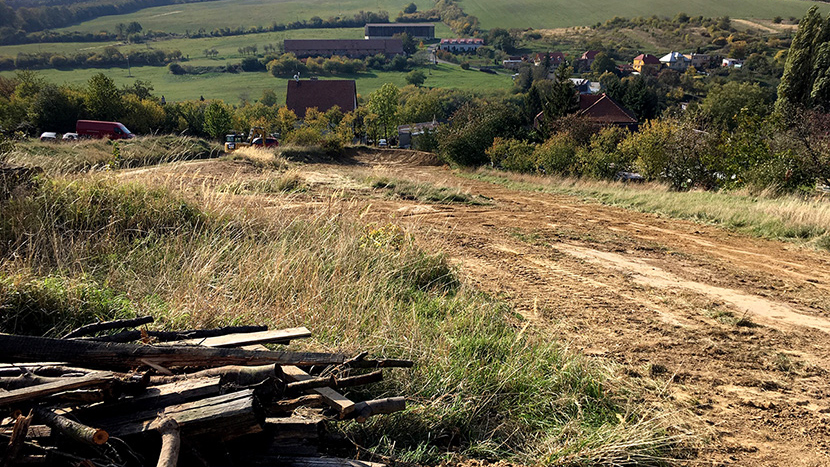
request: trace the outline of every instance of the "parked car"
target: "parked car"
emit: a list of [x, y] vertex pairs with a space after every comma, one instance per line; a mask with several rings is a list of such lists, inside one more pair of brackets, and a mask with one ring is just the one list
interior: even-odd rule
[[380, 139], [378, 142], [378, 147], [384, 148], [388, 147], [388, 144], [386, 139]]
[[64, 141], [76, 141], [80, 138], [79, 137], [78, 133], [65, 133], [62, 137], [63, 142]]
[[124, 125], [119, 122], [113, 122], [86, 120], [78, 120], [76, 123], [76, 133], [81, 137], [99, 138], [120, 139], [130, 139], [135, 137]]
[[43, 132], [40, 136], [40, 141], [56, 141], [57, 139], [57, 134], [54, 132]]

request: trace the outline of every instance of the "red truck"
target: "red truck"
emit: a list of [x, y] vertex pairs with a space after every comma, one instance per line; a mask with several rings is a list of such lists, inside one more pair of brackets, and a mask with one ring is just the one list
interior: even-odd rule
[[78, 120], [76, 123], [76, 132], [80, 138], [99, 138], [120, 139], [129, 139], [135, 136], [122, 124], [118, 122], [97, 121], [89, 120]]

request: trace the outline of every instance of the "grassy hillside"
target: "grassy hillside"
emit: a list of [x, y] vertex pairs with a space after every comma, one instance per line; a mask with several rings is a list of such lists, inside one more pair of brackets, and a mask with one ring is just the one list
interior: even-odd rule
[[[164, 96], [167, 101], [196, 100], [203, 96], [207, 99], [221, 99], [229, 103], [237, 103], [244, 99], [258, 99], [266, 89], [274, 90], [283, 104], [288, 79], [276, 78], [265, 72], [243, 73], [211, 73], [200, 75], [173, 75], [164, 67], [148, 67], [132, 67], [130, 77], [126, 68], [62, 70], [49, 69], [40, 71], [43, 77], [49, 82], [83, 86], [93, 74], [103, 72], [114, 80], [117, 86], [132, 84], [136, 79], [149, 80], [154, 87], [154, 95]], [[509, 74], [492, 75], [473, 70], [464, 71], [458, 66], [440, 64], [428, 74], [424, 86], [468, 90], [482, 93], [508, 89], [513, 85]], [[406, 72], [385, 72], [371, 70], [357, 75], [339, 76], [335, 79], [357, 79], [357, 92], [362, 96], [367, 96], [385, 83], [390, 82], [400, 87], [406, 86]], [[14, 76], [14, 72], [1, 72], [2, 76]]]
[[[560, 0], [523, 0], [512, 2], [497, 0], [463, 0], [459, 3], [467, 13], [479, 17], [482, 27], [487, 29], [495, 27], [537, 28], [541, 29], [590, 25], [618, 16], [626, 17], [659, 15], [671, 17], [682, 11], [693, 16], [726, 16], [741, 18], [801, 17], [814, 2], [799, 0], [735, 0], [728, 2], [713, 2], [706, 0], [643, 0], [628, 2], [619, 2], [611, 0], [586, 0], [579, 2]], [[308, 19], [315, 15], [324, 18], [340, 15], [349, 15], [361, 10], [370, 11], [387, 10], [393, 18], [409, 1], [381, 0], [348, 0], [340, 2], [285, 0], [220, 0], [220, 1], [167, 6], [146, 9], [126, 15], [103, 17], [64, 29], [96, 32], [102, 30], [113, 31], [116, 23], [138, 21], [146, 29], [174, 32], [197, 31], [200, 27], [208, 31], [216, 28], [265, 25]], [[428, 0], [415, 1], [421, 10], [433, 4]], [[824, 3], [818, 3], [826, 11], [830, 10]]]

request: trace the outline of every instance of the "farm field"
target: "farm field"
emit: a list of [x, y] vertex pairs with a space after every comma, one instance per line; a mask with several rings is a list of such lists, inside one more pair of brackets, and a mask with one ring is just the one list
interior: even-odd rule
[[[682, 11], [690, 15], [717, 16], [770, 19], [776, 16], [800, 18], [813, 3], [818, 4], [825, 13], [830, 9], [825, 3], [796, 0], [738, 0], [731, 2], [660, 0], [633, 2], [617, 2], [610, 0], [589, 0], [582, 2], [535, 0], [523, 0], [519, 2], [505, 2], [494, 0], [463, 0], [460, 4], [466, 13], [477, 16], [483, 28], [531, 28], [544, 29], [590, 25], [619, 16], [625, 17], [658, 15], [671, 17]], [[101, 17], [62, 29], [95, 32], [102, 30], [113, 31], [116, 24], [137, 21], [147, 30], [184, 33], [204, 29], [268, 26], [274, 22], [286, 23], [318, 16], [322, 18], [351, 15], [361, 10], [368, 11], [387, 10], [392, 20], [407, 2], [352, 0], [334, 3], [317, 0], [309, 2], [261, 0], [222, 0], [211, 2], [174, 5], [144, 9], [127, 15]], [[420, 9], [428, 8], [432, 2], [422, 1], [416, 3]], [[437, 29], [437, 36], [442, 37]]]
[[[655, 377], [663, 395], [694, 411], [702, 426], [692, 435], [703, 440], [695, 460], [715, 464], [825, 466], [830, 459], [824, 448], [828, 403], [824, 374], [830, 364], [827, 348], [830, 343], [828, 253], [777, 241], [763, 240], [706, 225], [602, 205], [587, 197], [529, 191], [473, 179], [389, 150], [389, 154], [362, 154], [346, 163], [305, 164], [292, 170], [305, 190], [285, 195], [258, 193], [243, 195], [248, 207], [262, 206], [288, 216], [302, 216], [327, 207], [338, 212], [359, 213], [363, 221], [400, 226], [428, 251], [442, 251], [458, 269], [464, 282], [508, 302], [526, 321], [525, 330], [542, 329], [595, 360], [616, 362], [632, 379]], [[151, 184], [177, 179], [202, 190], [268, 175], [246, 172], [231, 161], [207, 161], [124, 172], [120, 178]], [[426, 186], [449, 187], [471, 197], [487, 196], [485, 205], [431, 203], [370, 189], [364, 184], [367, 177]], [[635, 192], [641, 188], [618, 188]]]
[[[103, 72], [113, 79], [118, 87], [134, 83], [135, 79], [149, 80], [154, 87], [154, 95], [164, 96], [167, 101], [198, 100], [202, 95], [207, 99], [220, 99], [228, 103], [235, 104], [243, 100], [254, 100], [259, 98], [264, 90], [274, 90], [280, 100], [284, 103], [287, 79], [274, 77], [265, 72], [241, 73], [211, 73], [200, 75], [173, 75], [164, 67], [146, 67], [131, 67], [131, 78], [126, 67], [121, 68], [61, 70], [49, 69], [38, 71], [46, 80], [53, 83], [82, 86], [96, 73]], [[455, 65], [440, 64], [429, 71], [424, 86], [466, 90], [484, 93], [507, 90], [513, 85], [510, 74], [488, 74], [473, 70], [466, 71]], [[357, 75], [339, 76], [334, 78], [324, 77], [319, 79], [356, 79], [358, 94], [365, 97], [388, 81], [399, 87], [406, 86], [406, 72], [385, 72], [371, 70]], [[14, 76], [14, 72], [1, 72], [0, 76]], [[217, 66], [225, 61], [216, 61]]]

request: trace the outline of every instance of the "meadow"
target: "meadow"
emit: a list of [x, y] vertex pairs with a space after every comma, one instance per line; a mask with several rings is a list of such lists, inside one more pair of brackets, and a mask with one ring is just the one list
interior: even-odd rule
[[[497, 0], [461, 0], [460, 5], [464, 11], [479, 18], [484, 29], [499, 27], [545, 29], [592, 25], [619, 16], [626, 17], [654, 15], [672, 17], [682, 11], [693, 16], [701, 15], [709, 17], [724, 16], [753, 19], [770, 19], [776, 16], [800, 18], [812, 4], [818, 4], [823, 12], [830, 11], [826, 3], [797, 0], [738, 0], [727, 2], [662, 0], [625, 2], [609, 0], [587, 0], [580, 2], [561, 0], [523, 0], [519, 2], [505, 2]], [[349, 0], [337, 3], [314, 0], [310, 2], [261, 0], [219, 0], [221, 1], [174, 5], [145, 9], [126, 15], [102, 17], [63, 29], [96, 32], [103, 30], [113, 31], [116, 24], [137, 21], [147, 30], [184, 33], [204, 29], [268, 26], [274, 22], [286, 23], [318, 16], [322, 18], [351, 15], [361, 10], [368, 11], [387, 10], [392, 20], [408, 2], [387, 0]], [[415, 2], [420, 9], [430, 8], [432, 2], [421, 0]]]
[[[202, 96], [206, 99], [220, 99], [228, 103], [235, 104], [245, 100], [257, 100], [265, 90], [272, 90], [276, 92], [280, 104], [284, 103], [288, 79], [276, 78], [265, 72], [219, 73], [208, 73], [200, 75], [173, 75], [164, 67], [142, 67], [122, 68], [94, 68], [67, 70], [47, 69], [38, 72], [49, 82], [74, 86], [84, 86], [93, 74], [102, 72], [114, 80], [118, 87], [131, 84], [137, 79], [150, 81], [154, 88], [154, 95], [165, 97], [166, 101], [198, 100]], [[434, 87], [467, 90], [482, 93], [489, 93], [507, 90], [513, 85], [510, 74], [488, 74], [473, 70], [464, 70], [455, 65], [439, 64], [428, 71], [424, 87]], [[365, 97], [388, 81], [401, 88], [406, 85], [406, 72], [370, 70], [360, 74], [331, 77], [323, 77], [319, 79], [356, 79], [359, 96]], [[0, 76], [13, 77], [15, 72], [1, 72]], [[222, 65], [226, 61], [216, 61], [215, 65]]]

